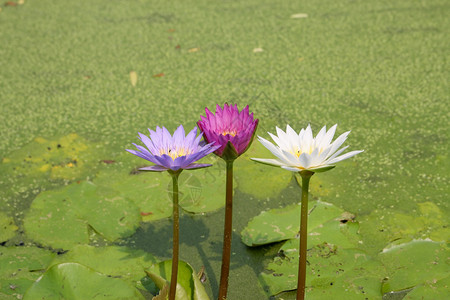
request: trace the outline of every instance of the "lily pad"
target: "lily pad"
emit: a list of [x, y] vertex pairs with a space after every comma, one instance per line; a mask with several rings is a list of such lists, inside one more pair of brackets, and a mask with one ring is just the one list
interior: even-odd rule
[[[299, 204], [295, 204], [284, 208], [266, 211], [255, 217], [251, 220], [241, 233], [242, 241], [248, 246], [257, 246], [281, 241], [293, 238], [298, 234], [300, 223], [300, 212], [301, 208]], [[341, 217], [345, 218], [343, 210], [329, 203], [318, 201], [309, 202], [308, 233], [322, 231], [317, 235], [325, 234], [323, 230], [318, 228], [328, 221]], [[335, 232], [341, 232], [339, 230]]]
[[144, 268], [146, 266], [157, 262], [156, 258], [152, 255], [142, 250], [136, 250], [125, 247], [115, 246], [97, 247], [86, 245], [78, 245], [66, 253], [56, 257], [52, 264], [56, 264], [66, 262], [75, 262], [91, 268], [97, 271], [111, 276], [115, 278], [120, 278], [132, 285], [135, 285], [145, 275]]
[[0, 296], [5, 295], [9, 295], [19, 299], [25, 292], [42, 273], [57, 254], [40, 248], [32, 247], [0, 247]]
[[0, 211], [0, 243], [7, 241], [13, 237], [14, 237], [18, 228], [15, 224], [15, 223], [13, 218], [8, 216], [4, 213]]
[[397, 211], [383, 211], [375, 210], [370, 215], [362, 217], [360, 224], [360, 232], [362, 237], [364, 249], [373, 253], [381, 251], [386, 245], [397, 241], [397, 243], [407, 242], [416, 239], [422, 239], [429, 238], [435, 241], [446, 241], [450, 235], [450, 229], [448, 225], [448, 219], [436, 204], [429, 202], [418, 203], [416, 211], [407, 214]]
[[409, 300], [435, 299], [450, 299], [450, 276], [440, 280], [435, 280], [429, 281], [415, 288], [402, 299]]
[[139, 225], [140, 218], [138, 208], [125, 198], [118, 196], [111, 197], [98, 195], [96, 186], [89, 182], [82, 182], [73, 184], [57, 190], [42, 192], [33, 202], [29, 211], [24, 220], [24, 226], [26, 234], [35, 241], [56, 248], [69, 249], [78, 244], [84, 244], [89, 242], [88, 229], [88, 224], [105, 238], [112, 241], [133, 234]]
[[427, 282], [436, 282], [448, 276], [448, 259], [450, 252], [445, 243], [434, 242], [429, 240], [415, 240], [410, 242], [390, 247], [383, 250], [379, 255], [380, 259], [387, 269], [387, 274], [390, 279], [384, 283], [383, 290], [385, 292], [403, 290], [409, 288], [414, 287]]
[[30, 288], [25, 294], [23, 299], [27, 300], [42, 299], [78, 299], [82, 300], [87, 299], [144, 299], [137, 289], [130, 286], [122, 280], [102, 274], [82, 265], [75, 263], [65, 263], [51, 266]]
[[[238, 189], [242, 192], [254, 196], [259, 199], [265, 199], [275, 197], [284, 189], [288, 186], [292, 178], [293, 174], [279, 167], [272, 167], [255, 162], [249, 159], [252, 158], [266, 158], [274, 156], [267, 149], [258, 142], [255, 142], [234, 164], [234, 174]], [[262, 184], [265, 188], [261, 188]]]
[[73, 133], [65, 136], [48, 139], [41, 137], [37, 137], [31, 143], [3, 158], [0, 170], [7, 173], [12, 177], [20, 178], [29, 177], [43, 178], [43, 175], [48, 178], [53, 179], [74, 180], [83, 178], [90, 174], [93, 168], [98, 165], [102, 153], [100, 145], [89, 141]]
[[[105, 168], [98, 173], [94, 183], [99, 186], [102, 194], [104, 188], [111, 188], [123, 197], [127, 198], [134, 202], [139, 208], [143, 221], [154, 221], [172, 216], [172, 178], [165, 172], [139, 172], [137, 166], [131, 169], [120, 169], [115, 166], [111, 167]], [[181, 173], [179, 178], [180, 206], [185, 210], [192, 213], [202, 213], [216, 210], [224, 206], [225, 192], [225, 172], [221, 165], [216, 164], [211, 167], [202, 169], [185, 171]], [[205, 161], [201, 163], [210, 163]]]
[[181, 194], [180, 199], [180, 206], [186, 211], [193, 213], [203, 213], [217, 210], [225, 205], [225, 196], [226, 174], [224, 162], [217, 160], [213, 166], [206, 168], [190, 171], [183, 172], [179, 178], [179, 190]]
[[[381, 282], [383, 267], [380, 263], [373, 259], [365, 253], [357, 249], [343, 249], [338, 246], [326, 243], [311, 246], [308, 251], [308, 259], [306, 285], [306, 294], [308, 298], [315, 299], [358, 299], [363, 296], [369, 299], [379, 299], [381, 296]], [[259, 278], [266, 292], [270, 295], [275, 295], [281, 292], [297, 289], [298, 255], [298, 242], [297, 238], [286, 241], [273, 261], [266, 267], [267, 271], [262, 273]]]
[[[177, 286], [175, 300], [210, 300], [200, 280], [192, 268], [187, 262], [179, 261], [178, 269]], [[168, 260], [157, 264], [152, 265], [146, 272], [148, 276], [156, 285], [159, 289], [163, 289], [165, 285], [169, 285], [169, 281], [171, 277], [172, 260]]]

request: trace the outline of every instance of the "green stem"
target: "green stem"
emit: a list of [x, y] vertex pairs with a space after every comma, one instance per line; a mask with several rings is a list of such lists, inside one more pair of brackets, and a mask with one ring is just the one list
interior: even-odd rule
[[309, 182], [311, 177], [314, 173], [310, 171], [301, 171], [300, 174], [302, 178], [302, 191], [301, 206], [300, 229], [299, 259], [298, 279], [297, 292], [297, 300], [303, 300], [305, 296], [306, 271], [307, 251], [307, 229], [308, 207], [308, 200]]
[[224, 236], [223, 247], [222, 262], [220, 284], [219, 291], [219, 295], [218, 299], [223, 300], [227, 299], [228, 280], [229, 276], [230, 261], [231, 251], [232, 229], [232, 214], [233, 180], [233, 160], [228, 160], [230, 161], [226, 161], [226, 200], [225, 213]]
[[169, 300], [175, 300], [176, 289], [177, 283], [178, 267], [179, 253], [179, 209], [178, 198], [179, 194], [178, 189], [178, 177], [181, 171], [175, 172], [168, 171], [172, 177], [173, 183], [173, 247], [172, 264], [171, 279], [170, 283]]

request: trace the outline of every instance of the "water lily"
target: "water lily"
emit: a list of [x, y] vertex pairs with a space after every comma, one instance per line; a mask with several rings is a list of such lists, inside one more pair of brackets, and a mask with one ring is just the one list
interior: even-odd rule
[[143, 134], [139, 133], [139, 137], [142, 142], [147, 148], [133, 143], [138, 150], [131, 150], [127, 149], [127, 151], [137, 156], [156, 164], [151, 166], [140, 168], [140, 170], [151, 171], [178, 171], [184, 169], [194, 169], [212, 166], [209, 164], [197, 164], [196, 161], [211, 153], [221, 146], [216, 146], [211, 143], [204, 145], [200, 142], [203, 134], [197, 135], [197, 128], [192, 129], [186, 136], [183, 126], [181, 124], [176, 130], [172, 136], [165, 127], [157, 127], [155, 131], [149, 129], [150, 137]]
[[323, 172], [335, 168], [334, 164], [362, 152], [362, 150], [352, 151], [345, 154], [341, 154], [349, 147], [347, 146], [340, 148], [347, 138], [350, 131], [344, 133], [332, 142], [336, 129], [337, 125], [332, 126], [327, 132], [325, 125], [314, 138], [310, 125], [303, 129], [297, 134], [288, 124], [285, 132], [277, 127], [277, 136], [270, 133], [269, 134], [276, 144], [276, 146], [262, 137], [258, 137], [258, 140], [270, 151], [276, 156], [276, 159], [270, 159], [252, 158], [252, 160], [262, 163], [283, 168], [290, 171], [299, 172], [302, 179], [301, 214], [300, 219], [299, 260], [298, 273], [297, 300], [303, 300], [305, 295], [307, 244], [307, 229], [308, 207], [309, 181], [312, 175], [316, 172]]
[[276, 146], [262, 137], [258, 137], [258, 140], [270, 151], [278, 158], [270, 159], [252, 158], [252, 160], [271, 165], [281, 167], [287, 170], [297, 172], [305, 170], [316, 172], [322, 172], [334, 168], [334, 164], [338, 162], [349, 158], [359, 153], [363, 152], [363, 150], [352, 151], [342, 155], [339, 155], [346, 150], [348, 146], [339, 149], [345, 141], [350, 131], [343, 133], [333, 142], [331, 142], [336, 131], [337, 123], [327, 131], [325, 125], [314, 138], [309, 124], [306, 129], [302, 129], [298, 134], [287, 124], [286, 132], [277, 127], [277, 136], [270, 133], [269, 134], [276, 144]]
[[227, 299], [227, 294], [231, 252], [232, 228], [233, 179], [233, 162], [250, 147], [254, 137], [259, 120], [253, 118], [253, 113], [249, 113], [249, 109], [248, 104], [240, 113], [236, 105], [230, 105], [226, 103], [222, 109], [218, 104], [214, 115], [208, 108], [205, 108], [206, 113], [206, 117], [202, 116], [197, 125], [204, 134], [205, 140], [209, 143], [214, 143], [221, 146], [213, 152], [226, 161], [226, 198], [225, 213], [224, 236], [222, 259], [221, 274], [218, 299], [223, 300]]
[[240, 113], [236, 105], [224, 104], [223, 110], [218, 104], [214, 115], [208, 108], [205, 108], [206, 116], [207, 117], [201, 116], [201, 120], [196, 123], [203, 133], [205, 140], [209, 143], [215, 142], [215, 145], [220, 145], [220, 147], [214, 151], [215, 154], [227, 160], [236, 158], [245, 152], [249, 147], [253, 140], [259, 120], [253, 118], [253, 113], [249, 113], [249, 109], [248, 104]]
[[165, 127], [157, 127], [155, 131], [149, 129], [150, 137], [143, 134], [139, 133], [139, 137], [146, 147], [134, 144], [139, 151], [126, 149], [127, 151], [137, 156], [156, 164], [151, 166], [140, 168], [140, 170], [161, 172], [166, 170], [172, 176], [173, 186], [173, 244], [172, 267], [169, 296], [169, 300], [175, 300], [178, 271], [179, 249], [179, 208], [178, 175], [185, 169], [196, 169], [212, 166], [209, 164], [197, 164], [196, 161], [211, 153], [216, 150], [219, 146], [215, 146], [211, 143], [204, 145], [200, 142], [202, 135], [197, 136], [197, 129], [195, 128], [189, 132], [186, 137], [182, 124], [176, 130], [172, 136]]

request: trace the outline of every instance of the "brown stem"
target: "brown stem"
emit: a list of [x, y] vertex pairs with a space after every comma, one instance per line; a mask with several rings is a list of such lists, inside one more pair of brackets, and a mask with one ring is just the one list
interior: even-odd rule
[[309, 183], [311, 176], [315, 173], [308, 171], [301, 171], [300, 174], [302, 178], [302, 191], [301, 206], [300, 229], [299, 259], [298, 279], [297, 292], [297, 300], [303, 300], [305, 296], [306, 271], [307, 251], [307, 229], [308, 207], [308, 197]]
[[226, 200], [225, 213], [224, 236], [223, 247], [222, 262], [220, 283], [218, 300], [225, 300], [227, 297], [228, 281], [229, 275], [230, 261], [231, 251], [232, 229], [232, 214], [233, 180], [233, 160], [229, 161], [226, 161]]
[[179, 215], [178, 194], [179, 196], [178, 189], [178, 177], [181, 172], [170, 172], [173, 182], [173, 247], [172, 264], [171, 279], [170, 283], [169, 300], [175, 300], [176, 289], [177, 283], [179, 252]]

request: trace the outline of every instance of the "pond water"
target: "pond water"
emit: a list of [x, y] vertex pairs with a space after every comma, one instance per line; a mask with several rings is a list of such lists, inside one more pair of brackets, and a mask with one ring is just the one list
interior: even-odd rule
[[[364, 1], [311, 3], [259, 1], [235, 2], [187, 1], [169, 4], [162, 1], [66, 1], [59, 3], [47, 0], [2, 6], [0, 13], [0, 99], [2, 107], [0, 114], [0, 202], [1, 248], [0, 267], [24, 257], [18, 265], [0, 273], [0, 296], [11, 300], [23, 294], [41, 272], [27, 272], [47, 268], [51, 262], [79, 262], [108, 275], [107, 270], [83, 260], [89, 251], [116, 251], [112, 246], [125, 247], [143, 261], [132, 261], [137, 266], [171, 258], [170, 179], [169, 175], [134, 172], [146, 162], [124, 151], [138, 141], [136, 134], [161, 125], [172, 131], [180, 124], [192, 129], [206, 107], [235, 102], [241, 108], [248, 104], [260, 122], [257, 134], [267, 138], [269, 133], [290, 124], [297, 132], [310, 123], [315, 133], [323, 126], [338, 124], [337, 135], [351, 129], [347, 143], [349, 150], [365, 149], [364, 153], [338, 164], [336, 168], [311, 178], [311, 209], [328, 202], [338, 215], [322, 220], [318, 211], [310, 213], [319, 225], [312, 231], [330, 239], [311, 242], [310, 298], [327, 300], [329, 296], [380, 299], [384, 293], [413, 289], [407, 296], [418, 300], [421, 294], [437, 293], [433, 299], [445, 299], [449, 280], [445, 245], [449, 236], [448, 83], [447, 59], [449, 22], [444, 12], [450, 7], [445, 1], [410, 2]], [[233, 236], [229, 299], [267, 299], [270, 292], [285, 291], [289, 266], [292, 235], [285, 241], [250, 247], [243, 243], [251, 219], [268, 210], [288, 207], [300, 201], [300, 188], [293, 173], [253, 163], [249, 157], [272, 157], [256, 140], [251, 147], [235, 164]], [[212, 299], [218, 295], [223, 227], [224, 163], [215, 157], [207, 157], [213, 168], [182, 173], [181, 258], [198, 270], [203, 266], [207, 275], [205, 290]], [[338, 225], [348, 245], [330, 242]], [[322, 242], [338, 247], [329, 253], [334, 261], [324, 259]], [[317, 271], [319, 266], [332, 270], [342, 262], [347, 268], [334, 274]], [[295, 299], [292, 292], [277, 294], [276, 299]], [[126, 279], [132, 282], [141, 271], [121, 269], [134, 275]], [[401, 299], [406, 293], [384, 295], [386, 299]], [[421, 257], [414, 265], [404, 257]], [[350, 289], [352, 294], [340, 294], [339, 287]], [[88, 250], [77, 244], [97, 246], [97, 250]], [[287, 271], [281, 275], [275, 264]]]

